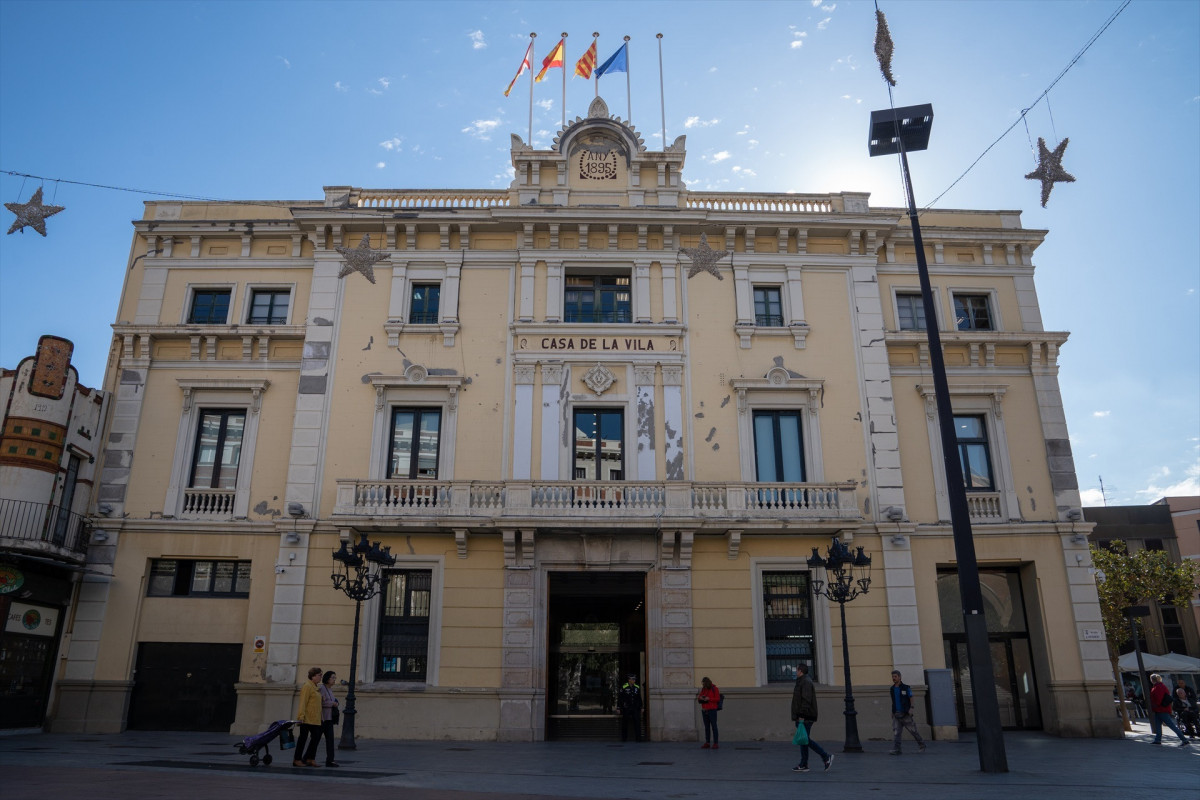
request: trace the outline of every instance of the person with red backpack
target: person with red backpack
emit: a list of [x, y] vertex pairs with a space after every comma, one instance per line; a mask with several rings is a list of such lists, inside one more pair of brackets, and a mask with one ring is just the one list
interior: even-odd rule
[[1180, 739], [1182, 747], [1189, 747], [1190, 743], [1176, 725], [1172, 717], [1172, 703], [1171, 694], [1158, 672], [1150, 675], [1151, 686], [1150, 697], [1151, 726], [1155, 736], [1153, 745], [1162, 745], [1162, 729], [1164, 724], [1175, 732]]

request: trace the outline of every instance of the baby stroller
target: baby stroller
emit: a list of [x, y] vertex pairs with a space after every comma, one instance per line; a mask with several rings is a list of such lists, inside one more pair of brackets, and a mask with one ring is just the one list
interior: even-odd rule
[[260, 761], [259, 750], [266, 750], [265, 754], [261, 758], [262, 763], [268, 767], [273, 761], [268, 744], [277, 738], [279, 739], [278, 750], [285, 750], [294, 748], [296, 743], [292, 729], [296, 721], [286, 720], [280, 720], [271, 724], [264, 732], [243, 738], [241, 742], [234, 745], [240, 755], [250, 755], [249, 764], [256, 767]]

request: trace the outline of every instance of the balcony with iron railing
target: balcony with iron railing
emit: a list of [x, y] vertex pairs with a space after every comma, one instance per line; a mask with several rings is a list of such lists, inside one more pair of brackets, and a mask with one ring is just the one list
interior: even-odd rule
[[334, 516], [431, 520], [452, 519], [462, 524], [509, 519], [560, 524], [652, 521], [665, 517], [723, 524], [738, 520], [770, 526], [808, 521], [815, 523], [862, 520], [854, 482], [821, 484], [648, 482], [622, 481], [512, 481], [508, 482], [338, 479]]
[[24, 500], [0, 498], [0, 544], [4, 549], [27, 553], [77, 563], [84, 561], [88, 544], [89, 531], [85, 516], [70, 511], [60, 506]]

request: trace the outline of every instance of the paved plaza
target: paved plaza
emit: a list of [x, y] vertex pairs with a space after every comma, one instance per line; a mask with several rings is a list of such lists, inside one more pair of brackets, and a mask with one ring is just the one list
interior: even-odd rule
[[700, 750], [698, 743], [536, 743], [359, 741], [359, 749], [338, 754], [342, 768], [293, 769], [289, 752], [269, 766], [250, 767], [246, 756], [236, 755], [233, 736], [210, 733], [127, 732], [119, 735], [14, 734], [0, 737], [0, 773], [4, 796], [13, 798], [60, 797], [120, 798], [124, 800], [234, 797], [261, 800], [330, 796], [395, 800], [578, 800], [597, 798], [671, 798], [713, 800], [876, 797], [894, 800], [941, 798], [1082, 800], [1156, 798], [1200, 798], [1200, 741], [1181, 749], [1177, 739], [1155, 747], [1147, 724], [1139, 723], [1122, 740], [1062, 739], [1038, 733], [1006, 733], [1007, 774], [982, 774], [975, 739], [931, 743], [926, 754], [907, 749], [900, 757], [889, 756], [890, 741], [867, 741], [861, 754], [840, 753], [838, 719], [819, 723], [814, 732], [836, 759], [827, 773], [814, 756], [807, 774], [793, 773], [799, 750], [786, 742], [724, 742], [719, 750]]

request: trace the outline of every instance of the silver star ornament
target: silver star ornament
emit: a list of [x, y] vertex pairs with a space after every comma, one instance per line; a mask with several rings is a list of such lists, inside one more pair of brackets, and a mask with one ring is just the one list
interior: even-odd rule
[[679, 251], [690, 258], [693, 266], [689, 269], [688, 276], [689, 280], [703, 270], [712, 274], [719, 280], [724, 280], [715, 264], [729, 254], [727, 250], [717, 251], [713, 250], [708, 244], [706, 234], [701, 234], [699, 247], [693, 248], [680, 248]]
[[1038, 141], [1039, 157], [1038, 167], [1033, 172], [1026, 174], [1025, 179], [1041, 180], [1041, 206], [1046, 207], [1054, 182], [1074, 182], [1075, 178], [1064, 170], [1061, 163], [1069, 138], [1064, 138], [1052, 152], [1047, 147], [1043, 138], [1039, 137]]
[[376, 283], [374, 275], [373, 264], [390, 259], [390, 254], [380, 251], [375, 251], [370, 248], [370, 235], [364, 234], [360, 244], [357, 248], [338, 247], [334, 249], [343, 256], [345, 263], [339, 273], [338, 278], [340, 279], [356, 271], [362, 273], [372, 284]]
[[64, 210], [63, 206], [49, 205], [43, 205], [43, 189], [39, 187], [28, 203], [5, 203], [5, 207], [17, 216], [7, 232], [9, 234], [18, 231], [23, 232], [24, 227], [31, 227], [45, 238], [46, 234], [45, 219]]

